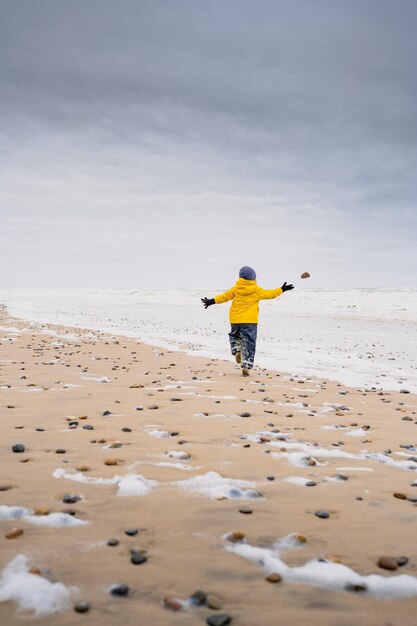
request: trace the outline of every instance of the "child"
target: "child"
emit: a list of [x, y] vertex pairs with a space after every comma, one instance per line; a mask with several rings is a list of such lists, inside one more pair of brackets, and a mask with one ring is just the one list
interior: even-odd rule
[[256, 282], [256, 273], [251, 267], [245, 266], [239, 270], [239, 278], [233, 288], [218, 296], [213, 299], [204, 298], [201, 300], [205, 309], [214, 304], [221, 304], [233, 299], [230, 310], [229, 317], [231, 324], [231, 330], [229, 337], [232, 355], [234, 355], [237, 363], [241, 364], [243, 376], [249, 376], [249, 370], [253, 368], [256, 346], [259, 300], [276, 298], [284, 292], [294, 288], [292, 284], [288, 285], [285, 281], [281, 288], [266, 290], [259, 287]]

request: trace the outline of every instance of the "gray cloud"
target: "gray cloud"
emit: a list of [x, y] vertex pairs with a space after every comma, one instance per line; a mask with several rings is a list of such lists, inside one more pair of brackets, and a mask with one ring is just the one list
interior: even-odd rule
[[[272, 279], [274, 266], [314, 265], [321, 285], [383, 283], [417, 284], [411, 268], [416, 263], [417, 79], [415, 71], [417, 6], [413, 0], [385, 0], [211, 1], [105, 1], [3, 0], [0, 6], [1, 185], [0, 210], [3, 226], [0, 236], [2, 264], [13, 260], [9, 284], [58, 283], [81, 285], [128, 286], [137, 284], [136, 264], [146, 268], [147, 286], [176, 286], [176, 278], [165, 273], [166, 264], [174, 265], [184, 284], [221, 284], [227, 264], [258, 262]], [[27, 262], [36, 256], [35, 275], [27, 276]], [[63, 273], [50, 265], [55, 253], [59, 257]], [[93, 251], [92, 244], [106, 248], [105, 256]], [[194, 260], [205, 250], [197, 268]]]

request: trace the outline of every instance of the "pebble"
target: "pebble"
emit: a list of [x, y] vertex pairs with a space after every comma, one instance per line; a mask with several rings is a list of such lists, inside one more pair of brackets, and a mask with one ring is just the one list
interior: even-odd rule
[[132, 429], [128, 427], [124, 427], [120, 430], [122, 430], [122, 432], [132, 432]]
[[12, 485], [0, 485], [0, 492], [4, 491], [8, 491], [8, 490], [12, 489]]
[[356, 592], [363, 592], [367, 590], [367, 586], [364, 584], [357, 584], [347, 583], [345, 587], [345, 588], [347, 591]]
[[66, 453], [66, 449], [60, 448], [59, 448], [55, 450], [56, 454], [64, 454]]
[[139, 533], [139, 529], [137, 528], [129, 528], [124, 531], [127, 536], [135, 536]]
[[244, 506], [239, 508], [239, 512], [243, 514], [251, 514], [253, 513], [253, 509], [251, 507], [247, 506]]
[[25, 447], [24, 444], [20, 443], [19, 443], [12, 445], [12, 447], [11, 448], [14, 453], [22, 453], [25, 451]]
[[102, 414], [103, 416], [107, 416], [112, 414], [111, 413], [109, 410], [105, 410]]
[[159, 406], [155, 404], [153, 405], [151, 405], [148, 407], [150, 410], [154, 410], [159, 409]]
[[85, 602], [78, 602], [78, 603], [74, 605], [74, 610], [78, 613], [85, 613], [89, 611], [90, 607], [89, 603]]
[[248, 412], [244, 412], [240, 414], [240, 417], [246, 418], [251, 417], [251, 414]]
[[393, 493], [394, 498], [405, 500], [407, 499], [407, 498], [406, 494], [398, 492], [394, 492], [396, 493]]
[[127, 596], [129, 593], [130, 589], [128, 585], [124, 584], [114, 584], [110, 589], [110, 594], [116, 596]]
[[85, 472], [90, 470], [90, 467], [86, 465], [83, 465], [76, 467], [76, 471], [81, 472]]
[[93, 426], [89, 424], [84, 424], [82, 428], [86, 430], [94, 430], [94, 426]]
[[208, 607], [209, 608], [213, 610], [218, 610], [222, 608], [222, 604], [219, 598], [214, 594], [209, 593], [206, 597], [206, 603]]
[[174, 611], [178, 611], [182, 610], [183, 606], [181, 602], [171, 596], [165, 596], [163, 599], [164, 606], [169, 609]]
[[32, 567], [28, 569], [28, 573], [39, 576], [42, 576], [42, 572], [40, 568], [36, 566], [32, 566]]
[[399, 567], [401, 567], [405, 565], [409, 562], [409, 558], [404, 556], [401, 556], [396, 558], [396, 561]]
[[104, 464], [108, 466], [117, 466], [118, 464], [118, 460], [116, 459], [108, 459], [104, 461]]
[[81, 498], [79, 495], [73, 494], [65, 494], [62, 499], [62, 502], [66, 504], [73, 504], [81, 500]]
[[315, 514], [316, 517], [323, 519], [327, 519], [331, 516], [330, 515], [327, 511], [316, 511]]
[[391, 557], [384, 556], [379, 558], [377, 563], [378, 567], [388, 570], [393, 570], [391, 571], [397, 570], [399, 566], [397, 561], [396, 559]]
[[139, 565], [145, 563], [148, 559], [147, 555], [144, 553], [140, 551], [131, 550], [131, 563], [137, 565]]
[[269, 481], [274, 481], [275, 479], [275, 477], [273, 476], [268, 476], [265, 478]]
[[317, 485], [317, 482], [313, 481], [310, 481], [306, 482], [305, 486], [309, 487], [313, 487]]
[[242, 541], [245, 537], [245, 535], [243, 532], [239, 531], [234, 531], [227, 536], [227, 540], [233, 542], [238, 542]]
[[267, 576], [266, 576], [265, 580], [271, 583], [278, 583], [282, 581], [282, 577], [280, 574], [276, 573], [272, 573]]
[[232, 620], [231, 616], [227, 614], [218, 614], [210, 616], [206, 619], [206, 623], [210, 626], [225, 626], [231, 622]]
[[116, 538], [111, 538], [107, 541], [107, 545], [112, 547], [115, 546], [119, 545], [119, 540]]
[[191, 595], [190, 599], [193, 604], [197, 606], [203, 606], [206, 604], [207, 596], [204, 591], [198, 590]]
[[18, 537], [20, 536], [24, 533], [23, 529], [17, 527], [12, 529], [5, 534], [5, 538], [9, 539], [13, 539]]
[[39, 516], [44, 516], [49, 515], [50, 511], [45, 507], [38, 507], [34, 509], [34, 515]]

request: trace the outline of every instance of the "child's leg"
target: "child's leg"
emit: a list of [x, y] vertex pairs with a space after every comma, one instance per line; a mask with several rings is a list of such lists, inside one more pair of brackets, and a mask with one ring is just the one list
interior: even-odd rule
[[240, 329], [241, 341], [242, 368], [249, 369], [253, 368], [253, 366], [256, 348], [257, 330], [257, 324], [242, 324]]
[[229, 337], [232, 355], [235, 355], [241, 352], [241, 347], [240, 324], [232, 324], [230, 334], [229, 332]]

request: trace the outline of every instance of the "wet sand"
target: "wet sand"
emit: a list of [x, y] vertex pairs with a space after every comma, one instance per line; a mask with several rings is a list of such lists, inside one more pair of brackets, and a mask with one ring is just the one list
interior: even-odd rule
[[[0, 310], [0, 486], [0, 507], [25, 507], [29, 513], [40, 507], [50, 514], [71, 510], [72, 517], [89, 523], [72, 527], [43, 526], [24, 519], [0, 519], [0, 571], [20, 553], [29, 557], [29, 566], [38, 567], [45, 578], [78, 588], [65, 611], [32, 619], [43, 624], [198, 624], [219, 613], [230, 615], [235, 626], [288, 624], [337, 625], [410, 625], [416, 623], [417, 595], [408, 598], [378, 597], [366, 589], [352, 591], [327, 589], [320, 568], [314, 585], [296, 582], [296, 567], [321, 558], [331, 567], [340, 562], [361, 576], [375, 574], [389, 579], [405, 575], [404, 590], [417, 578], [417, 503], [417, 396], [410, 394], [348, 388], [333, 382], [295, 378], [271, 371], [255, 371], [245, 380], [233, 362], [193, 357], [148, 346], [131, 339], [56, 326], [31, 324], [9, 317], [5, 309]], [[293, 569], [276, 585], [265, 580], [268, 573], [261, 565], [228, 550], [244, 545], [268, 548], [287, 535], [294, 535], [294, 547], [281, 553], [282, 560]], [[186, 604], [180, 612], [167, 609], [162, 601], [167, 595], [186, 600], [198, 589], [215, 595], [221, 610]], [[0, 623], [21, 624], [32, 612], [19, 612], [15, 601], [0, 602]], [[117, 495], [132, 486], [125, 475], [142, 475], [150, 491], [144, 495]], [[202, 475], [212, 497], [182, 487], [177, 483]], [[379, 557], [408, 557], [408, 562], [392, 572], [377, 566]], [[130, 585], [128, 597], [113, 597], [107, 590], [115, 582]], [[145, 551], [147, 561], [137, 566], [131, 563], [131, 548]], [[89, 603], [90, 610], [81, 616], [71, 607], [81, 600]], [[244, 534], [243, 544], [231, 542], [226, 536], [236, 531]], [[221, 479], [210, 472], [249, 484], [221, 484]], [[18, 526], [24, 533], [10, 540], [5, 535]], [[64, 504], [64, 495], [82, 496], [76, 503]], [[109, 482], [75, 482], [72, 478], [105, 479]], [[317, 484], [309, 486], [291, 481], [295, 476]], [[25, 452], [12, 452], [12, 445], [23, 443]], [[126, 536], [125, 529], [138, 529], [137, 536]], [[326, 520], [315, 516], [318, 510], [330, 514]], [[107, 546], [110, 537], [120, 540], [117, 546]], [[241, 507], [250, 507], [252, 513], [240, 513]]]

